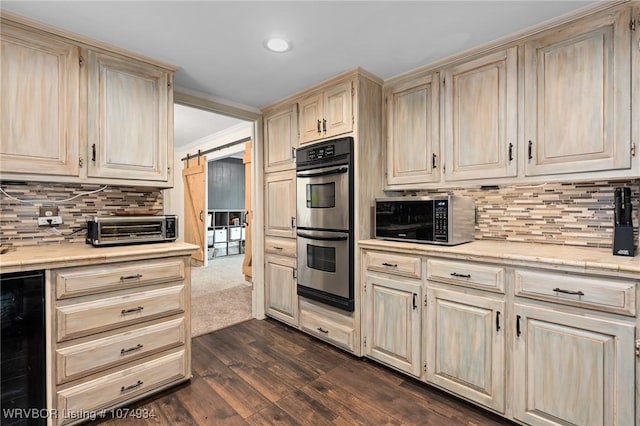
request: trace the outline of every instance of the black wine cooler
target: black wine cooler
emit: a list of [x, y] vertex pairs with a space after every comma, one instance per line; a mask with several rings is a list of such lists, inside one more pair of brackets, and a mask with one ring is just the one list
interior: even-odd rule
[[45, 334], [44, 321], [45, 317], [44, 284], [44, 271], [32, 271], [30, 272], [0, 274], [0, 279], [1, 373], [0, 377], [1, 411], [0, 423], [4, 426], [15, 425], [46, 425], [46, 417], [37, 415], [33, 416], [28, 413], [39, 413], [45, 410]]

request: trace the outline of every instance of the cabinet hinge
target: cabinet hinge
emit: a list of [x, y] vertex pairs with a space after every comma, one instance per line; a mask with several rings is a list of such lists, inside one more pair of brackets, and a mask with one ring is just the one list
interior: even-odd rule
[[83, 158], [81, 157], [79, 157], [79, 167], [82, 168], [83, 166]]
[[170, 174], [171, 172], [171, 168], [169, 167], [167, 167], [167, 173]]
[[367, 345], [366, 336], [363, 338], [363, 346], [366, 348]]
[[636, 340], [635, 345], [635, 353], [636, 357], [640, 357], [640, 340]]
[[630, 153], [631, 151], [631, 155], [633, 158], [636, 154], [636, 147], [635, 143], [632, 143], [631, 146]]
[[172, 84], [171, 82], [168, 82], [167, 85], [168, 88], [171, 88]]
[[428, 302], [427, 300], [427, 296], [425, 293], [424, 300], [424, 306], [426, 307]]
[[355, 95], [355, 87], [354, 89], [353, 84], [352, 82], [351, 91], [351, 96], [354, 97]]
[[631, 31], [636, 31], [636, 29], [639, 24], [640, 18], [636, 19], [632, 18], [630, 22], [629, 27]]
[[363, 289], [365, 293], [367, 289], [367, 286], [365, 282]]
[[385, 97], [385, 105], [388, 105], [388, 97]]
[[446, 79], [444, 76], [442, 79], [442, 84], [445, 85], [446, 83]]
[[79, 56], [79, 65], [81, 68], [84, 64], [84, 58], [83, 56]]
[[425, 362], [423, 366], [423, 370], [426, 374], [427, 370], [427, 365]]

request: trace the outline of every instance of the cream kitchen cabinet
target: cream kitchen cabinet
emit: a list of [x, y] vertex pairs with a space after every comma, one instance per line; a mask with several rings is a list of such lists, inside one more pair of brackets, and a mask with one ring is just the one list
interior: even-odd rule
[[115, 184], [166, 187], [173, 186], [173, 94], [172, 81], [174, 69], [169, 65], [143, 58], [67, 33], [56, 34], [50, 27], [42, 28], [37, 24], [4, 12], [1, 20], [2, 56], [2, 116], [3, 124], [0, 142], [0, 167], [3, 179], [34, 181]]
[[635, 328], [632, 324], [614, 320], [561, 312], [555, 306], [541, 307], [515, 303], [516, 314], [513, 371], [515, 387], [513, 394], [513, 414], [516, 419], [531, 425], [557, 425], [564, 424], [587, 425], [637, 425], [634, 406], [635, 401], [634, 366], [638, 364], [634, 354], [634, 342]]
[[427, 314], [425, 318], [425, 328], [427, 336], [425, 343], [427, 381], [502, 413], [505, 409], [505, 355], [506, 351], [505, 324], [505, 303], [501, 298], [491, 297], [454, 290], [450, 288], [431, 285], [427, 291]]
[[80, 47], [53, 35], [17, 26], [2, 19], [0, 30], [2, 74], [0, 90], [2, 94], [0, 101], [2, 126], [0, 140], [0, 169], [2, 173], [37, 174], [45, 173], [50, 175], [78, 177], [80, 173], [80, 125], [81, 121], [80, 106]]
[[173, 126], [172, 115], [171, 76], [167, 71], [156, 66], [133, 62], [126, 58], [109, 53], [88, 50], [88, 141], [89, 149], [88, 176], [119, 179], [167, 181], [168, 171], [168, 158], [173, 156], [172, 142]]
[[265, 196], [264, 200], [265, 218], [265, 235], [281, 237], [295, 238], [296, 194], [296, 179], [295, 170], [273, 173], [265, 175]]
[[290, 104], [273, 111], [265, 111], [264, 122], [264, 169], [265, 173], [286, 170], [295, 168], [295, 151], [298, 145], [298, 111], [297, 113], [298, 103]]
[[473, 179], [512, 177], [517, 174], [518, 114], [517, 46], [448, 68], [442, 73], [443, 91], [443, 129], [445, 153], [445, 180], [454, 181]]
[[365, 355], [389, 365], [397, 369], [417, 377], [421, 376], [421, 329], [422, 299], [422, 282], [390, 275], [379, 275], [368, 271], [364, 277], [363, 308], [363, 340]]
[[438, 73], [429, 73], [417, 77], [392, 83], [385, 87], [387, 150], [386, 185], [388, 189], [419, 188], [440, 180], [439, 164], [440, 160], [440, 117], [439, 80]]
[[352, 131], [354, 122], [352, 97], [354, 92], [352, 80], [347, 80], [307, 96], [300, 100], [300, 145], [321, 139], [335, 136]]
[[524, 98], [524, 125], [526, 149], [525, 175], [529, 176], [606, 171], [631, 168], [631, 47], [630, 8], [624, 8], [589, 19], [583, 19], [539, 38], [527, 42], [524, 46], [525, 93]]
[[286, 323], [297, 327], [299, 323], [299, 317], [296, 274], [296, 258], [269, 254], [265, 254], [265, 300], [266, 314]]
[[[123, 405], [132, 400], [153, 393], [190, 378], [190, 256], [166, 256], [168, 257], [53, 269], [46, 273], [52, 290], [50, 333], [52, 360], [48, 383], [51, 404], [61, 415], [54, 421], [58, 424], [78, 423], [80, 413], [90, 413]], [[63, 412], [77, 417], [64, 417]]]

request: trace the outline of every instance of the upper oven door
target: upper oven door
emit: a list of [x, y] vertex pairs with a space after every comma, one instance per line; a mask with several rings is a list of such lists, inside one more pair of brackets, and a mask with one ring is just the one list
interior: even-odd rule
[[341, 165], [301, 171], [297, 171], [297, 227], [333, 230], [349, 230], [349, 164]]

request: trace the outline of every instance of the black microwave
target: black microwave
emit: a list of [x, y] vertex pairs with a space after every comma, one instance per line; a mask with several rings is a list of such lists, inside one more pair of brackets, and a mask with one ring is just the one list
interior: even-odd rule
[[404, 197], [382, 198], [375, 200], [375, 238], [390, 240], [449, 245], [455, 245], [472, 241], [474, 237], [475, 225], [475, 205], [473, 197], [457, 196], [438, 196], [434, 197]]

